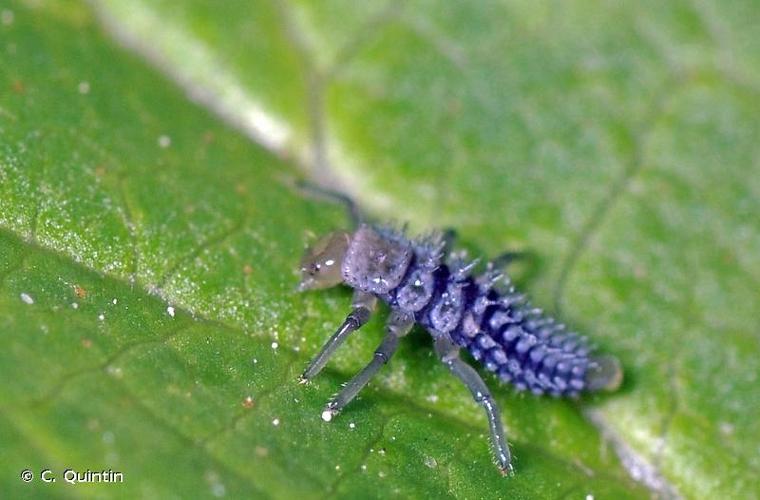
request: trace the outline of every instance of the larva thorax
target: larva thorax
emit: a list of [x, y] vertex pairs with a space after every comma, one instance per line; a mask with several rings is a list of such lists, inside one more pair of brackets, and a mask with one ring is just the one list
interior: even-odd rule
[[335, 233], [325, 246], [328, 250], [321, 262], [340, 262], [340, 278], [333, 268], [329, 285], [340, 280], [352, 288], [373, 294], [385, 302], [393, 309], [408, 313], [434, 337], [446, 336], [455, 344], [465, 349], [488, 370], [494, 372], [502, 381], [512, 383], [517, 389], [558, 396], [572, 396], [583, 390], [613, 389], [619, 384], [620, 370], [616, 360], [610, 357], [592, 357], [585, 339], [566, 331], [566, 327], [532, 307], [502, 279], [502, 274], [490, 266], [480, 277], [473, 274], [475, 263], [465, 260], [463, 255], [444, 256], [444, 245], [440, 236], [432, 236], [418, 240], [410, 240], [399, 230], [362, 224], [353, 234]]

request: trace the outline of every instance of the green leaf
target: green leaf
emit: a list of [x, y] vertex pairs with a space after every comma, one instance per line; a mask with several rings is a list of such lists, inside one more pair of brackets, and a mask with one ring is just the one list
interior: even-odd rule
[[[65, 1], [4, 9], [0, 45], [8, 61], [0, 70], [0, 189], [0, 321], [7, 340], [0, 356], [2, 387], [2, 490], [14, 498], [23, 494], [92, 495], [375, 496], [646, 496], [620, 465], [612, 447], [660, 493], [690, 496], [751, 496], [758, 465], [756, 319], [758, 300], [758, 65], [750, 8], [675, 4], [602, 9], [594, 5], [450, 5], [365, 8], [351, 2], [265, 4], [110, 0], [95, 6], [108, 29], [179, 82], [191, 96], [269, 149], [259, 149], [207, 111], [189, 104], [176, 87], [103, 37], [86, 7]], [[603, 400], [573, 404], [497, 391], [517, 459], [515, 478], [501, 478], [489, 461], [483, 416], [460, 385], [435, 362], [425, 332], [415, 332], [377, 382], [332, 425], [322, 423], [318, 413], [330, 394], [365, 362], [380, 337], [380, 318], [343, 348], [327, 373], [309, 388], [296, 386], [294, 377], [344, 314], [350, 299], [345, 289], [297, 297], [294, 268], [309, 232], [321, 233], [346, 223], [339, 208], [298, 196], [286, 184], [305, 165], [318, 181], [339, 183], [366, 207], [419, 227], [456, 226], [468, 247], [482, 254], [526, 248], [538, 258], [516, 269], [518, 283], [624, 361], [628, 377], [624, 391]], [[17, 479], [23, 468], [121, 469], [126, 482], [65, 488]]]
[[[3, 27], [2, 42], [13, 64], [2, 66], [2, 116], [0, 218], [1, 327], [6, 339], [0, 357], [2, 384], [3, 490], [10, 498], [24, 495], [169, 496], [209, 495], [301, 497], [355, 496], [372, 490], [377, 495], [475, 495], [498, 491], [525, 496], [554, 496], [573, 490], [602, 494], [625, 494], [632, 484], [611, 453], [603, 454], [601, 440], [570, 404], [527, 399], [509, 410], [520, 475], [505, 480], [490, 462], [484, 417], [465, 392], [431, 356], [429, 339], [419, 331], [384, 376], [331, 426], [319, 419], [322, 406], [343, 380], [363, 364], [380, 338], [380, 319], [340, 353], [334, 367], [309, 388], [296, 385], [296, 375], [347, 310], [349, 295], [344, 289], [302, 297], [294, 293], [296, 264], [309, 232], [321, 233], [344, 223], [340, 208], [302, 198], [283, 179], [297, 174], [293, 166], [264, 151], [191, 104], [173, 87], [135, 58], [104, 40], [87, 9], [77, 4], [53, 3], [34, 8], [14, 5], [11, 22]], [[71, 490], [62, 482], [65, 468], [122, 471], [126, 482]], [[58, 484], [23, 483], [18, 476], [25, 469], [52, 469]], [[531, 412], [542, 405], [554, 406], [553, 421], [535, 424]], [[506, 406], [516, 399], [505, 392], [499, 398]]]
[[[756, 495], [758, 425], [752, 411], [756, 405], [758, 278], [758, 150], [760, 63], [756, 27], [760, 14], [755, 3], [661, 2], [603, 7], [588, 3], [479, 5], [417, 3], [402, 6], [392, 3], [372, 11], [351, 2], [280, 2], [285, 33], [302, 53], [309, 77], [317, 142], [312, 167], [330, 163], [345, 187], [367, 206], [392, 217], [411, 220], [417, 227], [452, 226], [459, 228], [470, 246], [488, 255], [515, 246], [537, 252], [540, 260], [528, 287], [536, 297], [624, 359], [629, 381], [622, 395], [608, 400], [587, 413], [628, 462], [630, 472], [664, 495], [719, 496]], [[188, 3], [174, 26], [217, 51], [217, 58], [242, 79], [253, 74], [249, 63], [271, 53], [269, 48], [250, 38], [244, 15], [231, 23], [201, 15], [198, 6]], [[149, 5], [124, 21], [134, 38], [156, 19], [172, 16], [163, 4]], [[176, 72], [192, 59], [192, 50], [180, 57], [173, 39], [162, 37], [158, 51]], [[234, 45], [249, 39], [247, 57], [228, 58]], [[112, 0], [105, 15], [124, 14], [122, 1]], [[257, 86], [248, 92], [278, 110]]]

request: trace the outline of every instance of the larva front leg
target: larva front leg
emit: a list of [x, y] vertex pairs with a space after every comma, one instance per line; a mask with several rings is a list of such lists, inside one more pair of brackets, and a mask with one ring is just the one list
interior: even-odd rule
[[310, 362], [306, 369], [299, 379], [299, 383], [305, 383], [317, 375], [324, 367], [329, 359], [349, 335], [363, 326], [369, 319], [376, 306], [377, 298], [373, 295], [358, 290], [354, 292], [352, 303], [352, 311], [348, 315], [342, 324], [326, 343], [314, 358]]
[[329, 421], [343, 409], [360, 391], [378, 371], [381, 367], [389, 361], [398, 347], [399, 339], [407, 334], [414, 325], [414, 317], [410, 314], [398, 311], [393, 311], [386, 326], [386, 335], [374, 354], [373, 359], [327, 404], [322, 414], [323, 420]]

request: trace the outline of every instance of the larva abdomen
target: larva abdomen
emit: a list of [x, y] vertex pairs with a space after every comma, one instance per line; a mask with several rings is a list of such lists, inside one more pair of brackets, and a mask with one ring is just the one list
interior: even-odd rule
[[[499, 290], [495, 283], [487, 279], [478, 280], [471, 276], [463, 275], [443, 264], [427, 274], [416, 268], [416, 262], [412, 261], [408, 275], [416, 282], [432, 282], [434, 291], [425, 295], [430, 298], [428, 304], [415, 312], [416, 320], [434, 335], [449, 335], [454, 342], [464, 348], [489, 371], [496, 373], [500, 380], [510, 383], [520, 390], [529, 390], [536, 394], [550, 394], [556, 396], [573, 396], [585, 388], [584, 379], [589, 362], [589, 350], [584, 340], [574, 334], [565, 332], [565, 327], [523, 302], [513, 290]], [[408, 298], [398, 302], [395, 297], [389, 297], [389, 302], [398, 306], [409, 302]], [[404, 289], [403, 281], [399, 288]]]

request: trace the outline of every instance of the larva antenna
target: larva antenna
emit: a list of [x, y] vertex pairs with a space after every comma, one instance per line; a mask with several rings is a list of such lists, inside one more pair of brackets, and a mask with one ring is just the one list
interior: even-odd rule
[[361, 224], [367, 222], [367, 218], [362, 212], [354, 201], [346, 194], [326, 188], [312, 182], [302, 179], [287, 179], [286, 177], [285, 182], [305, 196], [313, 198], [326, 200], [344, 206], [351, 221], [351, 225], [353, 229], [357, 228]]

